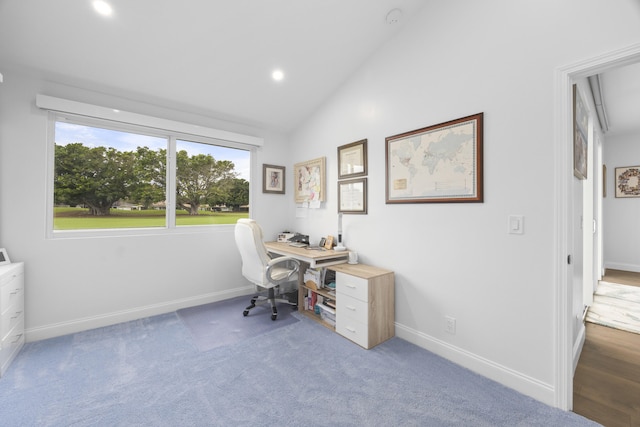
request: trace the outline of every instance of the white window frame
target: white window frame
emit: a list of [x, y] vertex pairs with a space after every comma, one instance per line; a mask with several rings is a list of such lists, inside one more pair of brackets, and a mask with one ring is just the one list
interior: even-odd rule
[[[48, 110], [47, 139], [46, 239], [71, 238], [112, 237], [144, 235], [200, 233], [206, 230], [230, 229], [233, 225], [217, 225], [175, 226], [176, 157], [176, 140], [184, 140], [250, 151], [250, 177], [257, 176], [257, 147], [263, 146], [264, 140], [260, 138], [148, 116], [41, 95], [37, 95], [36, 106]], [[165, 227], [102, 229], [54, 230], [54, 183], [55, 161], [55, 122], [67, 119], [77, 124], [145, 134], [168, 139], [166, 188], [167, 196], [167, 211]], [[250, 189], [250, 206], [254, 198], [254, 189]]]

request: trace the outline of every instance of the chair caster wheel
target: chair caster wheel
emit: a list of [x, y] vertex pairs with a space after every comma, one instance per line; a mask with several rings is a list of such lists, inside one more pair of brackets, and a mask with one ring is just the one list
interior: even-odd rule
[[277, 314], [272, 314], [271, 316], [271, 320], [274, 321], [277, 319]]
[[245, 310], [244, 312], [243, 310], [243, 316], [246, 316], [244, 317], [248, 316], [249, 312], [249, 310]]

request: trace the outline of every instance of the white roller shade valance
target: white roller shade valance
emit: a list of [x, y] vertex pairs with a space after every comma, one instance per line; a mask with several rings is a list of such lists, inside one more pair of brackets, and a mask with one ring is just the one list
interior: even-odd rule
[[263, 138], [246, 135], [165, 119], [89, 104], [38, 94], [36, 98], [36, 105], [42, 109], [91, 117], [138, 125], [158, 129], [211, 138], [254, 146], [264, 146]]

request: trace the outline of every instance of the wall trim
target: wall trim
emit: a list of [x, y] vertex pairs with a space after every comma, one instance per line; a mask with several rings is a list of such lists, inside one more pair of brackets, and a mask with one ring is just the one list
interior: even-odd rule
[[553, 386], [535, 379], [527, 375], [460, 348], [396, 322], [396, 336], [412, 343], [433, 353], [490, 379], [549, 405], [554, 405], [555, 391]]
[[98, 315], [25, 329], [26, 343], [75, 333], [125, 322], [172, 312], [183, 308], [200, 305], [251, 294], [255, 292], [255, 286], [251, 285], [240, 288], [205, 294], [193, 297], [176, 300]]
[[611, 269], [627, 271], [640, 273], [640, 265], [634, 264], [621, 263], [613, 262], [605, 262], [605, 269]]
[[573, 355], [573, 373], [576, 370], [579, 360], [586, 338], [586, 328], [584, 323], [580, 323], [580, 328], [575, 344], [574, 342]]

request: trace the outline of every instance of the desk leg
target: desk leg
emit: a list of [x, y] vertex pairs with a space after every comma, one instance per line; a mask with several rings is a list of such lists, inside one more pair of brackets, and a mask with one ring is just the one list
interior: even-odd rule
[[310, 264], [300, 260], [299, 274], [298, 281], [298, 310], [303, 312], [304, 308], [304, 299], [307, 293], [305, 288], [303, 287], [304, 283], [304, 274], [308, 267], [309, 269]]

